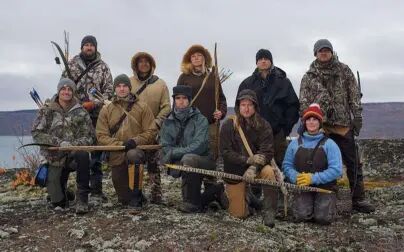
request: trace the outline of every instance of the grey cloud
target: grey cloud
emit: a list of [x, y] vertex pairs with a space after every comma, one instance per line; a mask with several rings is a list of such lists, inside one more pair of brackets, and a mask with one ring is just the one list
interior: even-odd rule
[[[314, 42], [320, 38], [328, 38], [332, 41], [341, 61], [349, 65], [353, 71], [359, 70], [368, 84], [364, 101], [404, 101], [404, 93], [399, 91], [400, 79], [404, 75], [402, 66], [404, 34], [402, 27], [404, 20], [402, 13], [404, 2], [396, 1], [307, 1], [282, 2], [276, 1], [220, 1], [208, 0], [203, 2], [183, 1], [81, 1], [79, 6], [69, 1], [46, 1], [9, 1], [1, 4], [0, 13], [1, 32], [0, 47], [0, 110], [28, 107], [31, 102], [22, 87], [29, 89], [33, 85], [38, 85], [44, 94], [51, 95], [54, 90], [47, 87], [56, 83], [60, 75], [60, 69], [53, 63], [54, 54], [49, 42], [53, 40], [62, 43], [64, 28], [70, 32], [70, 45], [71, 55], [78, 54], [80, 47], [80, 41], [84, 35], [91, 34], [95, 35], [99, 43], [99, 50], [114, 75], [124, 72], [130, 74], [130, 59], [136, 51], [148, 51], [157, 59], [156, 73], [168, 83], [170, 89], [175, 85], [180, 72], [180, 63], [184, 52], [191, 44], [199, 43], [213, 50], [214, 42], [218, 42], [219, 65], [230, 69], [236, 73], [224, 84], [224, 91], [228, 99], [228, 104], [233, 104], [238, 86], [242, 80], [253, 72], [255, 65], [255, 52], [261, 48], [268, 48], [273, 52], [275, 64], [286, 71], [298, 94], [301, 78], [313, 59], [312, 48]], [[20, 83], [15, 91], [4, 89], [3, 82]], [[7, 93], [14, 93], [12, 100]]]

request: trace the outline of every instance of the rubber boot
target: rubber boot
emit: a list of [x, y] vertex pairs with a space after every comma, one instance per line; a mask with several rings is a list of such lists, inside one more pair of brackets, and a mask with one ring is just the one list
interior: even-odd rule
[[263, 207], [262, 211], [263, 213], [263, 221], [265, 225], [272, 228], [275, 224], [275, 218], [277, 210], [278, 194], [278, 190], [275, 190], [271, 188], [264, 188], [263, 191], [264, 192]]

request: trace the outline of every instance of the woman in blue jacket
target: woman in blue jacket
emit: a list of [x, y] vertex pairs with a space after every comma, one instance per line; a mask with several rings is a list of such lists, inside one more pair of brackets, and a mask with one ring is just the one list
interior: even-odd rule
[[[323, 114], [318, 104], [312, 104], [304, 111], [302, 119], [303, 131], [298, 138], [293, 140], [288, 146], [283, 163], [283, 170], [286, 177], [294, 184], [308, 186], [313, 186], [335, 191], [336, 184], [336, 180], [342, 176], [342, 159], [340, 150], [334, 141], [325, 136], [321, 129], [322, 125]], [[295, 195], [293, 205], [293, 216], [296, 221], [308, 221], [314, 219], [315, 222], [323, 224], [329, 224], [333, 221], [336, 211], [336, 197], [335, 193], [330, 194], [309, 192], [302, 192]]]

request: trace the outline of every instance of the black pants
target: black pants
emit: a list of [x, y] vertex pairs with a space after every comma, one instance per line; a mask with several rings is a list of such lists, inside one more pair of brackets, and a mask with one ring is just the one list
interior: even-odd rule
[[97, 152], [92, 152], [91, 156], [90, 169], [90, 184], [91, 192], [97, 194], [101, 194], [102, 192], [102, 182], [103, 176], [101, 159], [102, 155], [102, 152], [96, 151]]
[[[200, 208], [202, 208], [206, 206], [215, 199], [217, 194], [221, 191], [224, 187], [216, 184], [211, 184], [210, 186], [206, 187], [203, 193], [201, 193], [201, 187], [204, 175], [196, 173], [188, 172], [182, 172], [182, 193], [183, 201], [190, 203]], [[215, 162], [206, 156], [201, 156], [194, 154], [187, 154], [182, 157], [180, 164], [204, 169], [213, 170], [215, 169]]]
[[352, 195], [352, 201], [359, 201], [364, 199], [364, 189], [363, 176], [362, 165], [357, 154], [355, 142], [353, 132], [351, 129], [345, 136], [343, 136], [336, 134], [330, 134], [329, 137], [336, 142], [341, 151], [343, 161], [347, 168], [347, 175]]

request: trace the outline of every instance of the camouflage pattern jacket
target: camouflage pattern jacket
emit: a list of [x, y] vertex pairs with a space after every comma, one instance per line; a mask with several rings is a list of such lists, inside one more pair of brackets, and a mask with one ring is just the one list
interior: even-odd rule
[[[54, 96], [50, 102], [48, 102], [39, 110], [31, 131], [34, 142], [54, 145], [59, 146], [62, 141], [67, 141], [74, 145], [92, 145], [95, 141], [95, 133], [89, 114], [79, 103], [76, 99], [68, 111], [64, 111], [57, 101], [57, 96]], [[43, 149], [41, 153], [51, 165], [63, 165], [67, 153], [63, 152], [50, 152]]]
[[310, 68], [303, 77], [301, 83], [299, 99], [300, 101], [300, 115], [312, 103], [318, 103], [324, 112], [324, 124], [332, 126], [337, 126], [351, 127], [351, 122], [353, 117], [362, 117], [362, 108], [360, 98], [360, 91], [353, 73], [348, 66], [338, 61], [338, 60], [335, 56], [330, 63], [320, 64], [316, 59], [310, 66]]
[[[97, 58], [90, 64], [94, 65], [79, 81], [77, 84], [77, 90], [76, 94], [79, 99], [81, 103], [87, 101], [95, 101], [96, 107], [90, 114], [92, 118], [97, 118], [103, 103], [94, 97], [89, 93], [89, 90], [94, 87], [102, 93], [104, 99], [110, 99], [112, 96], [114, 91], [113, 88], [113, 82], [111, 72], [108, 66], [101, 58], [101, 54], [97, 52]], [[75, 82], [80, 75], [84, 72], [87, 67], [84, 62], [79, 55], [77, 55], [71, 59], [68, 64], [71, 74]], [[65, 71], [62, 76], [68, 78], [66, 71]]]

